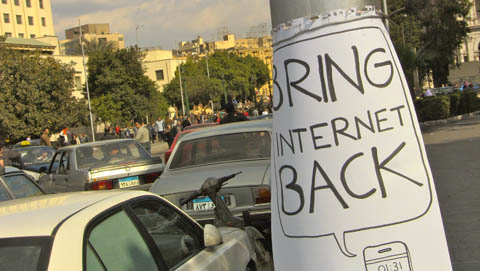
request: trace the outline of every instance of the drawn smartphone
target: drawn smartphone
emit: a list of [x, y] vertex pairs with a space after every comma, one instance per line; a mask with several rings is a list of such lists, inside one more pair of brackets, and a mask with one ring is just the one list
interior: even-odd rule
[[366, 271], [413, 271], [410, 257], [408, 248], [404, 242], [398, 241], [389, 243], [383, 244], [376, 246], [370, 246], [365, 248], [363, 252], [364, 256]]

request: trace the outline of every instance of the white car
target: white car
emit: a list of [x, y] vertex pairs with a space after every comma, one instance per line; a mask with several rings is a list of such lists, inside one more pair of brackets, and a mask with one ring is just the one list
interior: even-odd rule
[[68, 193], [41, 196], [32, 198], [13, 200], [0, 203], [0, 270], [70, 270], [200, 270], [249, 270], [255, 257], [247, 235], [244, 231], [236, 228], [218, 228], [208, 224], [205, 229], [182, 211], [164, 199], [150, 192], [117, 190]]

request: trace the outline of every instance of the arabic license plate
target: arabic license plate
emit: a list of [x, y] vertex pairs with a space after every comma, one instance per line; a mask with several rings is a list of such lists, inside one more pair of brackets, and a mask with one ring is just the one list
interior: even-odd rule
[[[202, 211], [204, 211], [213, 210], [215, 206], [214, 204], [209, 197], [202, 197], [193, 200], [193, 211], [197, 212]], [[227, 204], [227, 206], [231, 206], [230, 196], [222, 196], [222, 198]]]
[[140, 184], [138, 176], [136, 176], [132, 177], [122, 178], [118, 180], [119, 186], [121, 188], [125, 188], [135, 186], [141, 185]]

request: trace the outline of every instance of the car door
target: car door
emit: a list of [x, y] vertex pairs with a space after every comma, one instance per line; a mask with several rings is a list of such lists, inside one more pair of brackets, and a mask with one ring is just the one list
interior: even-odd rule
[[71, 152], [69, 151], [63, 151], [60, 153], [56, 153], [58, 154], [56, 155], [61, 154], [58, 164], [58, 165], [54, 173], [52, 171], [52, 176], [55, 187], [56, 192], [65, 192], [69, 191], [69, 181], [68, 179], [70, 171], [70, 159]]
[[237, 259], [242, 258], [240, 255], [235, 255], [236, 247], [230, 243], [228, 244], [222, 244], [208, 249], [204, 247], [203, 236], [203, 229], [188, 217], [180, 210], [168, 203], [159, 199], [134, 203], [131, 207], [133, 212], [145, 229], [151, 239], [160, 253], [169, 271], [171, 270], [245, 270], [248, 260], [242, 263]]

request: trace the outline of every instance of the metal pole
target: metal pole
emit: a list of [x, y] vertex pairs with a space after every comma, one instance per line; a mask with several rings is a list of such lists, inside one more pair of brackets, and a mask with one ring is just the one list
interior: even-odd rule
[[[388, 16], [388, 11], [387, 4], [386, 0], [383, 0], [383, 5], [382, 3], [383, 8], [383, 12], [385, 16]], [[387, 30], [389, 33], [389, 23], [388, 19], [385, 19], [384, 22]]]
[[207, 73], [207, 77], [210, 78], [209, 70], [208, 61], [208, 54], [207, 52], [206, 59], [206, 63]]
[[182, 81], [181, 70], [181, 63], [178, 67], [179, 71], [179, 80], [181, 95], [182, 108], [183, 116], [185, 116], [184, 98], [183, 93]]
[[89, 114], [91, 125], [92, 138], [93, 142], [95, 142], [95, 138], [94, 125], [91, 107], [91, 103], [90, 98], [89, 91], [88, 76], [86, 67], [85, 58], [84, 48], [82, 40], [82, 32], [80, 20], [79, 21], [79, 31], [80, 33], [79, 40], [81, 47], [82, 54], [83, 60], [83, 64], [84, 74], [86, 82], [87, 98], [88, 102], [88, 106]]
[[373, 5], [380, 8], [380, 0], [298, 0], [294, 1], [290, 0], [270, 0], [270, 5], [272, 24], [274, 28], [280, 24], [285, 23], [293, 19], [294, 19], [306, 16], [308, 17], [338, 9], [345, 9], [354, 8], [361, 9], [368, 5]]

